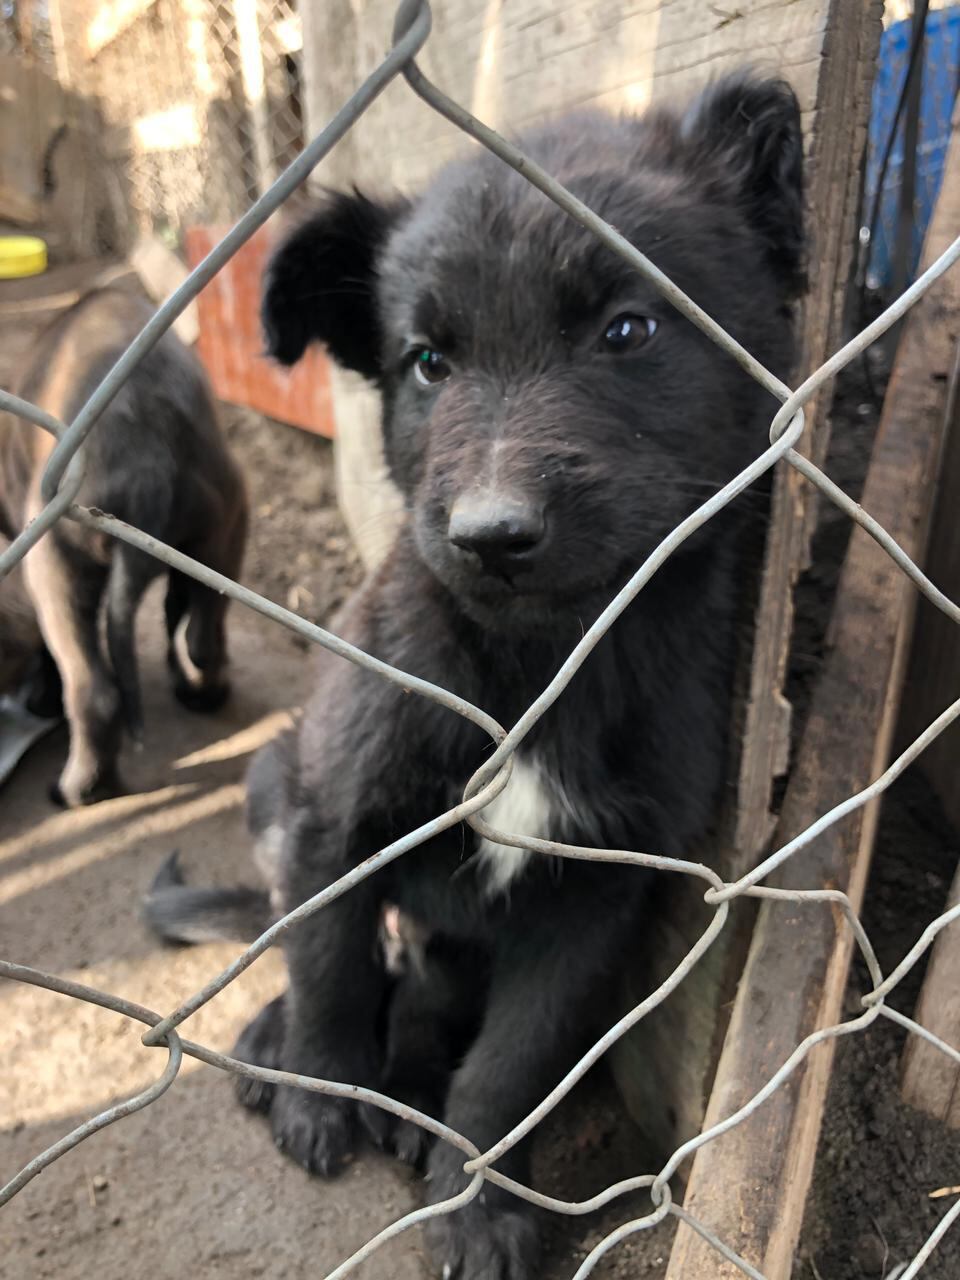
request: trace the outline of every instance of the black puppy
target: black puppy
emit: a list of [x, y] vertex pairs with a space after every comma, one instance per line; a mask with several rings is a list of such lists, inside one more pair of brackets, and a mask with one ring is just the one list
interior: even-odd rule
[[[212, 393], [199, 361], [170, 331], [139, 364], [106, 409], [85, 443], [86, 471], [77, 502], [109, 512], [234, 578], [240, 572], [247, 530], [247, 503], [243, 481], [221, 432]], [[165, 568], [147, 553], [64, 519], [30, 552], [24, 563], [25, 583], [48, 649], [62, 677], [64, 705], [70, 727], [70, 753], [53, 794], [67, 806], [103, 799], [120, 789], [117, 762], [124, 723], [136, 739], [142, 728], [134, 622], [143, 591]], [[141, 296], [119, 288], [95, 289], [53, 321], [38, 339], [16, 391], [68, 423], [153, 314]], [[166, 607], [170, 665], [178, 698], [191, 709], [206, 710], [221, 706], [228, 692], [225, 628], [226, 598], [188, 577], [169, 571]], [[0, 413], [0, 532], [12, 539], [43, 506], [39, 487], [54, 442], [48, 432]], [[107, 654], [98, 637], [101, 609], [106, 615]]]
[[[763, 449], [776, 402], [634, 271], [499, 161], [483, 153], [445, 170], [418, 201], [379, 203], [357, 194], [332, 197], [275, 253], [266, 278], [263, 311], [270, 352], [292, 365], [313, 340], [379, 387], [389, 468], [407, 500], [408, 519], [387, 562], [345, 607], [338, 633], [397, 667], [446, 686], [512, 726], [637, 565], [677, 523]], [[330, 1079], [389, 1087], [375, 1030], [386, 979], [374, 939], [385, 900], [452, 946], [478, 948], [484, 957], [482, 1023], [432, 1102], [447, 1123], [485, 1149], [508, 1131], [555, 1085], [593, 1034], [597, 1003], [643, 930], [648, 876], [632, 868], [539, 858], [456, 829], [403, 857], [286, 936], [289, 993], [263, 1013], [238, 1046], [241, 1056]], [[709, 525], [658, 573], [523, 743], [508, 787], [483, 814], [496, 829], [581, 844], [686, 855], [716, 814], [725, 771], [738, 608], [744, 588], [740, 506]], [[785, 84], [741, 76], [720, 81], [683, 114], [655, 110], [640, 120], [578, 113], [522, 140], [528, 152], [636, 245], [768, 367], [785, 377], [791, 362], [791, 303], [803, 288], [802, 147], [797, 101]], [[483, 733], [451, 712], [323, 653], [316, 688], [288, 749], [276, 869], [280, 907], [292, 908], [410, 829], [453, 805], [491, 748]], [[537, 1229], [526, 1204], [490, 1185], [466, 1208], [426, 1227], [439, 1271], [466, 1280], [526, 1280], [536, 1274]], [[358, 1116], [374, 1139], [410, 1152], [417, 1145], [378, 1111], [284, 1087], [267, 1100], [276, 1143], [308, 1169], [331, 1174], [353, 1150]], [[429, 1153], [428, 1199], [441, 1201], [464, 1187], [463, 1154], [440, 1142]], [[529, 1176], [524, 1143], [497, 1162], [512, 1178]]]

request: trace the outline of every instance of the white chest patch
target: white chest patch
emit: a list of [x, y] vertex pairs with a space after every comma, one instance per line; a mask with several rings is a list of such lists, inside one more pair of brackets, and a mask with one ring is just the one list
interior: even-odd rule
[[[481, 811], [483, 819], [491, 826], [505, 833], [531, 837], [551, 839], [551, 823], [558, 809], [553, 789], [546, 780], [543, 771], [535, 759], [526, 760], [516, 756], [510, 779], [503, 791]], [[490, 897], [503, 893], [522, 872], [533, 853], [529, 850], [499, 844], [482, 838], [478, 853], [487, 892]]]

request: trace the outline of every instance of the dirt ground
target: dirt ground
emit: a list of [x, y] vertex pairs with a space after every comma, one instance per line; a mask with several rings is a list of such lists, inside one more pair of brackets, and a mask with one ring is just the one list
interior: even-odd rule
[[[126, 760], [130, 795], [72, 815], [54, 811], [45, 796], [65, 749], [61, 731], [35, 749], [0, 797], [0, 949], [3, 955], [111, 990], [158, 1010], [169, 1009], [229, 962], [237, 947], [161, 948], [138, 919], [137, 902], [159, 863], [175, 848], [198, 881], [247, 876], [247, 842], [242, 829], [240, 780], [251, 752], [274, 733], [309, 687], [310, 655], [296, 638], [242, 609], [231, 614], [235, 696], [223, 713], [208, 719], [184, 713], [168, 695], [154, 592], [141, 619], [148, 735], [145, 752]], [[419, 1203], [418, 1182], [400, 1166], [367, 1151], [333, 1183], [313, 1181], [274, 1150], [264, 1123], [238, 1110], [222, 1074], [188, 1060], [176, 1084], [159, 1102], [96, 1136], [37, 1178], [0, 1213], [0, 1277], [77, 1280], [95, 1272], [102, 1280], [184, 1273], [197, 1280], [324, 1276], [382, 1226]], [[912, 1255], [951, 1201], [929, 1201], [929, 1191], [960, 1182], [960, 1139], [900, 1106], [896, 1088], [902, 1032], [885, 1022], [840, 1046], [816, 1179], [793, 1280], [885, 1278]], [[116, 1015], [33, 988], [2, 983], [0, 994], [0, 1181], [81, 1120], [149, 1083], [162, 1069], [161, 1055], [139, 1045], [139, 1030]], [[245, 582], [316, 620], [325, 620], [360, 574], [333, 502], [331, 455], [327, 442], [240, 411], [227, 412], [227, 428], [250, 479], [254, 520]], [[885, 968], [891, 967], [943, 905], [960, 847], [918, 778], [908, 776], [884, 806], [865, 919]], [[583, 1199], [619, 1179], [657, 1167], [657, 1157], [624, 1113], [602, 1066], [544, 1126], [536, 1148], [534, 1185], [549, 1194]], [[801, 630], [793, 693], [801, 708], [822, 659], [830, 596], [846, 539], [845, 527], [827, 513], [819, 534], [817, 565], [800, 587]], [[280, 957], [270, 953], [191, 1020], [190, 1037], [227, 1051], [244, 1023], [282, 984]], [[567, 1280], [600, 1236], [648, 1207], [640, 1196], [590, 1218], [552, 1222], [541, 1280]], [[831, 474], [856, 491], [877, 415], [856, 375], [838, 397]], [[666, 1225], [620, 1245], [594, 1270], [598, 1280], [663, 1277], [672, 1230]], [[393, 1242], [357, 1273], [369, 1280], [427, 1280], [419, 1238], [413, 1231]], [[15, 298], [0, 292], [0, 386], [22, 357], [34, 320], [11, 314]], [[960, 1231], [948, 1237], [922, 1274], [940, 1280], [960, 1276]], [[912, 1009], [920, 972], [905, 984], [894, 1003]], [[857, 968], [850, 979], [851, 1014], [866, 978]]]

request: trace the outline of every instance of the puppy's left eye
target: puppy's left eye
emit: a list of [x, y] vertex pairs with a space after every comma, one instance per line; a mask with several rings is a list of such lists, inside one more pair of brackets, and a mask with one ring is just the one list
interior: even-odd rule
[[424, 347], [414, 351], [412, 360], [415, 376], [418, 383], [423, 386], [432, 386], [445, 381], [450, 377], [451, 369], [446, 357], [439, 351]]
[[658, 326], [655, 319], [643, 316], [625, 314], [616, 317], [608, 326], [601, 341], [601, 349], [611, 353], [619, 354], [635, 351], [647, 343], [654, 334]]

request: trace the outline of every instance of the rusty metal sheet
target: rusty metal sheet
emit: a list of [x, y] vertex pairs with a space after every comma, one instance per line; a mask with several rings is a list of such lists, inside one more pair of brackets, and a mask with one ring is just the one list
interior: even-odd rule
[[[248, 241], [198, 295], [199, 327], [198, 354], [211, 380], [216, 395], [225, 402], [247, 406], [270, 417], [330, 438], [335, 432], [328, 359], [322, 351], [312, 348], [293, 370], [285, 370], [264, 356], [259, 320], [260, 278], [275, 234], [265, 227]], [[228, 229], [197, 225], [186, 230], [185, 243], [189, 267], [195, 267]]]

